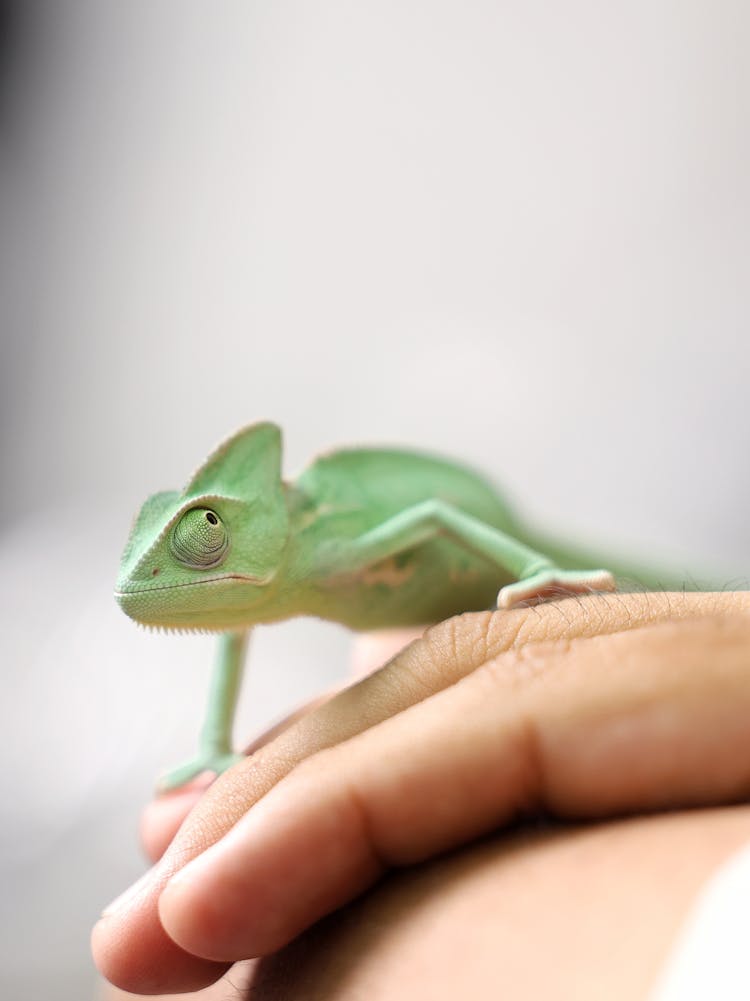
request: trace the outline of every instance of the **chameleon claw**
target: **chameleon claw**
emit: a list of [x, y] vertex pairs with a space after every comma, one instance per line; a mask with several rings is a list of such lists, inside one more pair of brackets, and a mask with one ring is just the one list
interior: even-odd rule
[[497, 597], [497, 607], [508, 609], [527, 601], [542, 601], [572, 594], [579, 594], [595, 592], [610, 592], [616, 590], [616, 584], [612, 574], [605, 570], [583, 571], [569, 571], [552, 568], [540, 572], [502, 588]]
[[212, 753], [200, 754], [182, 765], [165, 773], [159, 777], [157, 784], [157, 792], [162, 793], [176, 790], [185, 785], [202, 773], [207, 772], [213, 773], [218, 776], [240, 761], [245, 760], [242, 754], [231, 753]]

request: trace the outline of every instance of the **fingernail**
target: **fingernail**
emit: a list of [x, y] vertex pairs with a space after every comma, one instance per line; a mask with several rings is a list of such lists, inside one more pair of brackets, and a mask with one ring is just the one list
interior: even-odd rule
[[121, 894], [114, 899], [101, 913], [101, 917], [108, 917], [126, 908], [129, 903], [136, 898], [139, 893], [143, 890], [145, 886], [151, 882], [155, 866], [149, 869], [133, 884]]

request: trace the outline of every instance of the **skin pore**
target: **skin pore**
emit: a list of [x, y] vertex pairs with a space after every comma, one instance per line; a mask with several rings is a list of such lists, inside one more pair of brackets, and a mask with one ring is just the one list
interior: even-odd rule
[[[750, 790], [749, 676], [750, 594], [650, 594], [574, 598], [510, 612], [466, 614], [436, 626], [380, 670], [302, 714], [207, 789], [193, 788], [155, 802], [145, 818], [145, 841], [158, 866], [96, 927], [94, 953], [105, 976], [134, 993], [195, 991], [221, 978], [232, 962], [254, 956], [266, 957], [226, 974], [234, 986], [253, 984], [252, 998], [399, 998], [408, 982], [411, 998], [486, 997], [632, 998], [646, 995], [696, 894], [718, 865], [750, 836], [750, 809], [739, 805]], [[233, 997], [226, 980], [199, 997]]]

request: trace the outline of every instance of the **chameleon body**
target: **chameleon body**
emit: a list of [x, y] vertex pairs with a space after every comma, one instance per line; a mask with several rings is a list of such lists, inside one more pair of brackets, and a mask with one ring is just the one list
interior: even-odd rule
[[115, 597], [125, 612], [140, 623], [174, 629], [204, 629], [222, 633], [207, 715], [196, 758], [162, 778], [161, 788], [176, 788], [204, 770], [221, 772], [239, 758], [231, 749], [231, 730], [249, 627], [300, 615], [318, 616], [360, 630], [434, 622], [457, 613], [494, 606], [505, 607], [566, 593], [615, 589], [614, 576], [582, 557], [554, 558], [537, 549], [495, 489], [477, 474], [451, 461], [410, 451], [363, 448], [338, 450], [317, 458], [295, 481], [285, 482], [281, 474], [282, 433], [274, 423], [259, 423], [245, 428], [223, 443], [199, 468], [183, 491], [159, 493], [146, 500], [135, 522], [122, 559]]

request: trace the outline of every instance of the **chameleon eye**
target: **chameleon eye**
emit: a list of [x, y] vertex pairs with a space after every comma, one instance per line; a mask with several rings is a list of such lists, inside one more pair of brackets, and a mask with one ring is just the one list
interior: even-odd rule
[[186, 512], [174, 528], [171, 541], [171, 547], [175, 556], [182, 564], [197, 569], [204, 569], [218, 566], [225, 556], [228, 546], [228, 533], [219, 516], [213, 510], [202, 508], [194, 508]]

